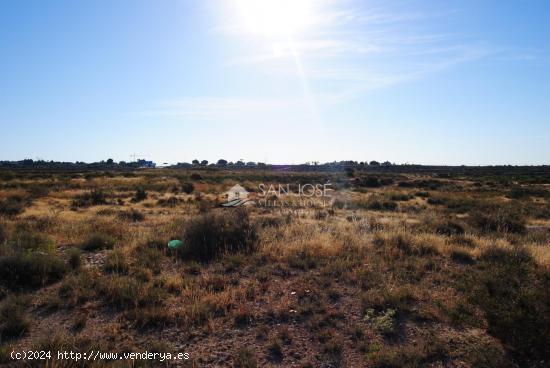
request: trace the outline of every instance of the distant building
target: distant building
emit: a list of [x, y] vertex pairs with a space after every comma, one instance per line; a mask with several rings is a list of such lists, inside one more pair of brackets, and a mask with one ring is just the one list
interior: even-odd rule
[[137, 161], [138, 163], [139, 168], [154, 168], [156, 167], [156, 163], [152, 161], [144, 160], [143, 161], [142, 159]]

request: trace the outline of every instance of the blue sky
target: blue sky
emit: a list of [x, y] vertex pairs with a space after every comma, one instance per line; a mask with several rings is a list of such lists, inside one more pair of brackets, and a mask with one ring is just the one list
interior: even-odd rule
[[0, 159], [42, 158], [47, 160], [94, 161], [103, 159], [130, 160], [131, 154], [161, 162], [226, 159], [283, 163], [343, 160], [387, 160], [399, 163], [452, 164], [550, 164], [550, 1], [474, 1], [266, 0], [259, 7], [254, 0], [159, 1], [131, 0], [7, 0], [0, 2]]

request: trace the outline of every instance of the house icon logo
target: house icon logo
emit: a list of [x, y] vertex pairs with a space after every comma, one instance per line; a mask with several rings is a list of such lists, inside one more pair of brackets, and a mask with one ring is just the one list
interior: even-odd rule
[[238, 183], [232, 187], [226, 192], [223, 194], [227, 196], [227, 202], [221, 205], [227, 207], [235, 207], [244, 205], [252, 202], [248, 198], [248, 191], [240, 185]]

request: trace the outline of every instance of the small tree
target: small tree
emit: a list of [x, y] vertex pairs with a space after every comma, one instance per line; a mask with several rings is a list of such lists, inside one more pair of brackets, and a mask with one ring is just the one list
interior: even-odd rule
[[369, 164], [371, 166], [380, 166], [380, 163], [376, 161], [370, 161]]
[[192, 162], [193, 165], [198, 165], [201, 163], [196, 159], [195, 158]]
[[227, 166], [228, 162], [227, 161], [223, 159], [219, 159], [217, 162], [217, 165], [220, 166]]
[[202, 166], [207, 166], [208, 164], [208, 160], [202, 160], [200, 164]]

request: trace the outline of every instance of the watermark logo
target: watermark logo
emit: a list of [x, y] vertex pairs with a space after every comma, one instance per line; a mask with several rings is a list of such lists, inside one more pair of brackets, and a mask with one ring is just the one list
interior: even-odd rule
[[332, 205], [331, 193], [333, 190], [330, 183], [318, 184], [320, 183], [309, 183], [292, 185], [287, 183], [285, 184], [271, 184], [259, 183], [257, 190], [248, 191], [240, 185], [236, 184], [223, 194], [226, 200], [222, 205], [225, 207], [236, 207], [246, 205], [254, 205], [262, 207], [326, 207]]
[[248, 198], [249, 192], [239, 184], [237, 184], [232, 187], [226, 192], [223, 194], [227, 196], [227, 202], [221, 205], [227, 207], [235, 207], [242, 206], [246, 204], [251, 203], [250, 199]]

